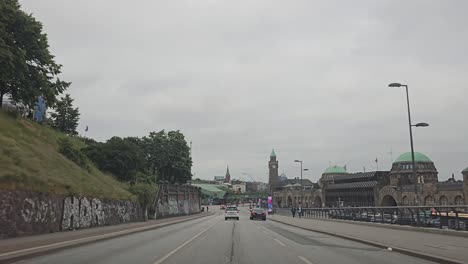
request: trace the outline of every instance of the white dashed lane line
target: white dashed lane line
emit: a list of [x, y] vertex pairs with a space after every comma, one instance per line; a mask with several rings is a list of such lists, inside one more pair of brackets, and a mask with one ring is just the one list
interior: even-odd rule
[[300, 256], [297, 257], [302, 260], [304, 263], [309, 264], [313, 264], [313, 263], [309, 261], [309, 260], [304, 257]]
[[279, 240], [275, 238], [274, 241], [278, 243], [280, 245], [284, 247], [285, 247], [285, 244]]

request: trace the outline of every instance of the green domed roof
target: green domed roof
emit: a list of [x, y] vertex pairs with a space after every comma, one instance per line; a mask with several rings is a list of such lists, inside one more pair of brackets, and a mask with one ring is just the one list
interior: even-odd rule
[[347, 172], [345, 168], [343, 167], [339, 167], [341, 166], [333, 165], [335, 166], [331, 166], [326, 169], [323, 173], [324, 174], [346, 174]]
[[[405, 162], [412, 162], [412, 156], [410, 151], [399, 156], [394, 162], [394, 163]], [[421, 153], [417, 152], [414, 152], [414, 156], [415, 162], [430, 162], [432, 163], [433, 161], [425, 155]]]
[[462, 171], [462, 173], [467, 172], [468, 172], [468, 167], [466, 168]]

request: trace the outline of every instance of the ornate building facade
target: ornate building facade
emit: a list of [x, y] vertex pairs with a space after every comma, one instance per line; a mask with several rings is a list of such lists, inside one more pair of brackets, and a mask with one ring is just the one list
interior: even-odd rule
[[464, 181], [456, 181], [453, 177], [445, 182], [438, 182], [438, 172], [433, 161], [424, 154], [415, 152], [415, 169], [413, 171], [411, 153], [405, 153], [399, 156], [393, 163], [390, 171], [381, 171], [349, 173], [345, 167], [331, 166], [324, 171], [318, 183], [314, 184], [309, 181], [301, 185], [300, 182], [284, 184], [284, 180], [280, 181], [278, 175], [278, 163], [276, 155], [273, 151], [276, 168], [272, 171], [272, 157], [270, 157], [269, 167], [270, 171], [269, 179], [274, 205], [280, 207], [302, 206], [307, 208], [311, 207], [386, 206], [410, 206], [455, 205], [468, 204], [468, 167], [462, 171]]

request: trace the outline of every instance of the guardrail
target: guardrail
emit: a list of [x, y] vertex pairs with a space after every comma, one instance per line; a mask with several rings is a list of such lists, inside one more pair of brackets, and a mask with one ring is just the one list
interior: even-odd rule
[[[295, 213], [296, 217], [327, 219], [337, 219], [355, 221], [360, 221], [378, 223], [385, 223], [390, 224], [405, 225], [446, 229], [463, 230], [468, 231], [468, 205], [448, 205], [444, 206], [407, 206], [385, 207], [354, 207], [320, 208], [303, 208], [300, 216], [296, 209]], [[276, 208], [273, 213], [292, 217], [292, 208]]]

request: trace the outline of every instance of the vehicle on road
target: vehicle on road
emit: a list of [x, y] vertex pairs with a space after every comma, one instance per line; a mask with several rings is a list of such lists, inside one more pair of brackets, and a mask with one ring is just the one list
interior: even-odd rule
[[239, 220], [239, 211], [237, 207], [233, 206], [230, 206], [226, 208], [225, 213], [225, 220], [228, 220], [229, 218], [233, 218], [237, 220]]
[[220, 204], [220, 210], [225, 210], [226, 209], [226, 205], [222, 204], [221, 206]]
[[261, 208], [255, 208], [251, 210], [250, 220], [259, 219], [266, 221], [266, 213], [265, 209]]

